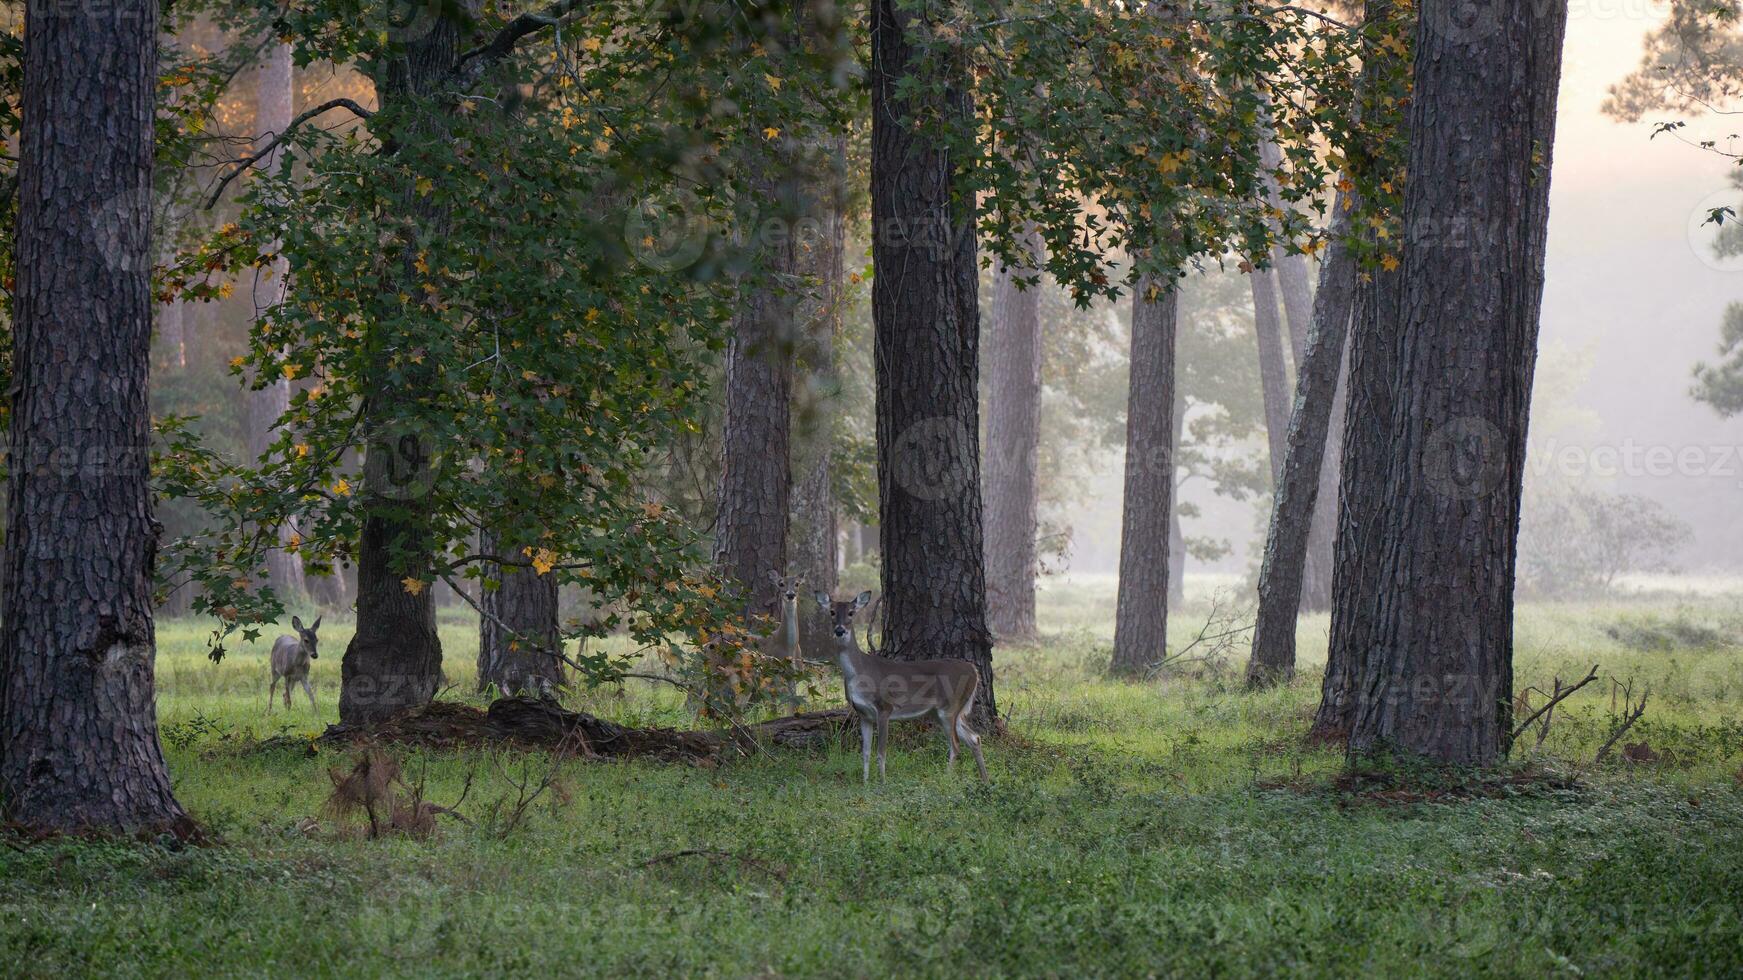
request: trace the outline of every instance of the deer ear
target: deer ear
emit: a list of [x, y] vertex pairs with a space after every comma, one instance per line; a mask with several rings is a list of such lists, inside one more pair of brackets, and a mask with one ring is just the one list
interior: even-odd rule
[[868, 590], [859, 594], [854, 601], [856, 611], [865, 607], [872, 601], [872, 592]]
[[294, 629], [300, 632], [304, 629], [302, 622], [298, 616], [293, 615], [292, 621], [292, 625]]
[[780, 574], [776, 571], [770, 568], [766, 573], [767, 577], [771, 583], [778, 585], [780, 584], [782, 580]]
[[309, 627], [310, 632], [314, 632], [317, 631], [321, 623], [321, 616], [317, 616], [316, 620]]
[[813, 591], [813, 599], [820, 607], [826, 611], [830, 610], [830, 598], [827, 593], [820, 590]]

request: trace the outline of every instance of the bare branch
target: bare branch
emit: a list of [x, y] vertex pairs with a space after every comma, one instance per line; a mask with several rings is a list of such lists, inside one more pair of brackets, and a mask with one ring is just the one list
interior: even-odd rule
[[372, 111], [364, 108], [352, 99], [340, 97], [328, 101], [304, 111], [292, 119], [283, 130], [276, 134], [259, 150], [234, 162], [231, 169], [220, 177], [202, 209], [209, 210], [215, 205], [228, 185], [241, 174], [267, 158], [303, 124], [314, 117], [336, 108], [345, 108], [361, 119], [367, 119], [375, 115]]
[[512, 53], [519, 41], [527, 36], [549, 27], [556, 27], [563, 19], [583, 6], [582, 0], [560, 0], [542, 11], [522, 13], [503, 26], [491, 40], [460, 55], [448, 76], [463, 88], [467, 87], [492, 66]]
[[1560, 678], [1556, 679], [1554, 696], [1517, 726], [1509, 736], [1509, 743], [1515, 741], [1540, 717], [1553, 710], [1555, 706], [1572, 694], [1597, 679], [1599, 666], [1595, 664], [1588, 675], [1577, 683], [1564, 689]]

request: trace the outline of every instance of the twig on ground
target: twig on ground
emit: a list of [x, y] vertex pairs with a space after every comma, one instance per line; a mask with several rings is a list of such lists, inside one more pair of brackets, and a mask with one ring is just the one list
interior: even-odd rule
[[1547, 736], [1554, 709], [1559, 703], [1598, 678], [1599, 665], [1595, 664], [1586, 677], [1573, 685], [1565, 687], [1559, 676], [1554, 681], [1554, 693], [1545, 704], [1531, 714], [1510, 733], [1508, 740], [1509, 744], [1515, 741], [1541, 716], [1543, 720], [1536, 745], [1541, 746]]

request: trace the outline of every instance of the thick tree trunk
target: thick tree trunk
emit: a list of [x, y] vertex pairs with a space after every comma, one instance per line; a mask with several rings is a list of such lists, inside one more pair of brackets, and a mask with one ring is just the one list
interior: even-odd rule
[[[800, 301], [797, 315], [807, 337], [803, 359], [806, 375], [793, 400], [794, 468], [789, 535], [790, 567], [803, 583], [804, 594], [819, 590], [833, 595], [838, 585], [839, 549], [839, 515], [834, 493], [831, 457], [841, 404], [839, 379], [835, 364], [835, 342], [841, 326], [845, 279], [845, 221], [840, 174], [845, 170], [845, 147], [838, 142], [830, 147], [822, 178], [811, 183], [821, 192], [808, 196], [812, 219], [801, 224], [816, 231], [800, 239], [795, 258], [801, 275], [810, 283], [810, 291]], [[828, 612], [809, 601], [801, 602], [800, 649], [811, 658], [827, 658], [833, 646]]]
[[1019, 268], [1000, 267], [996, 280], [989, 340], [989, 401], [986, 456], [986, 535], [989, 625], [998, 638], [1031, 641], [1036, 635], [1036, 598], [1038, 507], [1038, 465], [1042, 355], [1039, 308], [1039, 284], [1023, 285], [1036, 279], [1042, 245], [1039, 234], [1031, 229], [1022, 241], [1032, 261]]
[[19, 181], [4, 593], [0, 627], [0, 796], [5, 818], [33, 831], [191, 832], [193, 826], [172, 793], [155, 721], [152, 579], [157, 543], [148, 476], [149, 418], [148, 387], [152, 311], [150, 227], [158, 4], [144, 0], [117, 0], [97, 14], [74, 15], [32, 5], [26, 15]]
[[[886, 650], [897, 659], [959, 658], [976, 664], [983, 686], [975, 706], [975, 724], [984, 731], [997, 716], [986, 614], [978, 408], [979, 335], [974, 200], [957, 192], [958, 158], [913, 120], [921, 113], [945, 112], [958, 124], [973, 118], [965, 66], [929, 63], [911, 43], [907, 32], [932, 30], [925, 19], [936, 11], [928, 1], [916, 9], [897, 0], [873, 0], [871, 40], [873, 297], [881, 565]], [[920, 74], [925, 103], [912, 103], [897, 87]], [[932, 82], [944, 83], [942, 96], [929, 92]]]
[[[366, 727], [428, 702], [440, 686], [442, 653], [434, 616], [434, 590], [430, 587], [431, 537], [425, 525], [432, 506], [420, 475], [435, 447], [425, 446], [416, 432], [401, 429], [401, 413], [420, 395], [416, 376], [391, 385], [370, 378], [364, 424], [370, 435], [364, 463], [364, 521], [360, 537], [356, 586], [357, 625], [341, 664], [340, 722], [346, 726]], [[460, 50], [458, 19], [439, 16], [387, 61], [371, 66], [383, 109], [429, 96], [444, 81]], [[408, 122], [394, 138], [445, 139], [439, 117], [427, 116]], [[441, 218], [413, 196], [404, 205], [429, 230], [438, 232]], [[386, 379], [385, 362], [374, 369], [374, 378]]]
[[[550, 697], [563, 683], [558, 605], [558, 588], [555, 574], [539, 574], [536, 569], [519, 565], [494, 564], [491, 573], [500, 585], [494, 589], [482, 589], [478, 601], [482, 612], [477, 670], [480, 694], [493, 687], [505, 697], [523, 693]], [[493, 535], [485, 535], [482, 551], [513, 561], [526, 560], [520, 549], [508, 548]]]
[[1505, 755], [1511, 719], [1513, 599], [1519, 507], [1543, 283], [1551, 158], [1567, 6], [1508, 0], [1485, 6], [1482, 30], [1452, 29], [1455, 0], [1427, 0], [1421, 12], [1414, 69], [1401, 300], [1402, 356], [1397, 377], [1388, 485], [1395, 497], [1384, 534], [1374, 645], [1357, 681], [1360, 694], [1349, 739], [1351, 755], [1393, 750], [1458, 765], [1489, 765]]
[[1129, 391], [1120, 565], [1112, 671], [1119, 676], [1141, 677], [1163, 662], [1166, 655], [1170, 560], [1169, 549], [1174, 511], [1174, 459], [1169, 437], [1175, 430], [1174, 414], [1176, 402], [1175, 343], [1178, 297], [1176, 284], [1159, 285], [1145, 279], [1135, 287], [1132, 312]]
[[[1395, 399], [1393, 385], [1400, 351], [1397, 318], [1398, 273], [1374, 263], [1358, 285], [1350, 335], [1333, 572], [1333, 595], [1327, 665], [1322, 680], [1322, 695], [1309, 736], [1317, 741], [1345, 741], [1356, 702], [1355, 679], [1372, 644], [1381, 528], [1385, 526], [1387, 462], [1391, 453], [1389, 421]], [[1366, 0], [1363, 17], [1372, 38], [1389, 29], [1404, 29], [1391, 0]], [[1371, 40], [1365, 70], [1372, 79], [1396, 57]], [[1396, 111], [1377, 104], [1373, 85], [1365, 78], [1361, 88], [1364, 112], [1388, 113]], [[1361, 229], [1371, 248], [1384, 246], [1371, 229]], [[1390, 175], [1356, 174], [1357, 179], [1386, 180]]]
[[1323, 472], [1322, 455], [1327, 443], [1356, 282], [1354, 257], [1346, 244], [1347, 224], [1341, 196], [1334, 206], [1333, 240], [1321, 272], [1321, 283], [1314, 306], [1314, 317], [1300, 365], [1282, 479], [1277, 486], [1259, 583], [1259, 606], [1247, 678], [1248, 687], [1264, 687], [1293, 678], [1298, 607]]
[[1274, 271], [1267, 269], [1255, 269], [1250, 276], [1255, 315], [1254, 321], [1268, 449], [1269, 465], [1273, 490], [1280, 484], [1286, 451], [1289, 410], [1287, 371], [1284, 352], [1283, 329], [1279, 311]]
[[[725, 379], [726, 403], [722, 437], [723, 464], [716, 522], [715, 561], [722, 573], [743, 587], [746, 618], [774, 615], [780, 606], [771, 574], [789, 574], [787, 537], [791, 488], [790, 425], [794, 346], [793, 307], [785, 297], [788, 280], [796, 271], [792, 236], [753, 236], [763, 280], [743, 292], [729, 345]], [[757, 180], [757, 200], [776, 202], [789, 182], [764, 174]], [[792, 210], [772, 218], [791, 218]], [[760, 233], [763, 221], [752, 223]]]

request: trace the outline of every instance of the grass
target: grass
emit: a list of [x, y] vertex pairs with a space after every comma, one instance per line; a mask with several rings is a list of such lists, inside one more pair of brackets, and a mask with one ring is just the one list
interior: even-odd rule
[[[1326, 618], [1302, 621], [1303, 677], [1283, 690], [1250, 697], [1233, 685], [1237, 661], [1130, 686], [1101, 679], [1110, 646], [1112, 597], [1106, 581], [1050, 581], [1042, 596], [1045, 643], [999, 653], [1000, 698], [1014, 735], [988, 745], [992, 784], [975, 783], [970, 765], [947, 776], [937, 735], [899, 736], [887, 785], [860, 786], [855, 740], [827, 751], [786, 751], [714, 769], [639, 763], [565, 763], [558, 784], [511, 821], [516, 798], [552, 770], [543, 756], [481, 751], [402, 753], [407, 777], [466, 816], [430, 839], [359, 840], [323, 812], [329, 769], [349, 758], [257, 746], [263, 736], [315, 734], [335, 717], [337, 664], [350, 628], [329, 615], [315, 672], [319, 710], [264, 711], [265, 644], [237, 650], [219, 667], [204, 660], [198, 623], [161, 624], [161, 725], [179, 797], [223, 842], [185, 850], [138, 844], [54, 843], [0, 851], [0, 959], [12, 974], [469, 975], [482, 973], [794, 975], [1461, 974], [1738, 974], [1743, 968], [1743, 604], [1736, 591], [1521, 609], [1517, 664], [1519, 686], [1580, 678], [1592, 666], [1651, 695], [1648, 713], [1631, 734], [1665, 756], [1659, 765], [1589, 764], [1614, 715], [1612, 688], [1594, 683], [1566, 704], [1541, 751], [1524, 745], [1515, 762], [1578, 776], [1572, 789], [1548, 781], [1505, 786], [1493, 795], [1419, 803], [1337, 789], [1341, 758], [1298, 741], [1314, 703]], [[573, 697], [588, 710], [637, 723], [684, 723], [673, 697], [640, 684]], [[470, 689], [475, 634], [458, 617], [442, 624], [453, 698]], [[1173, 623], [1180, 644], [1197, 632], [1210, 599], [1200, 590]], [[1654, 643], [1630, 647], [1645, 625]]]

